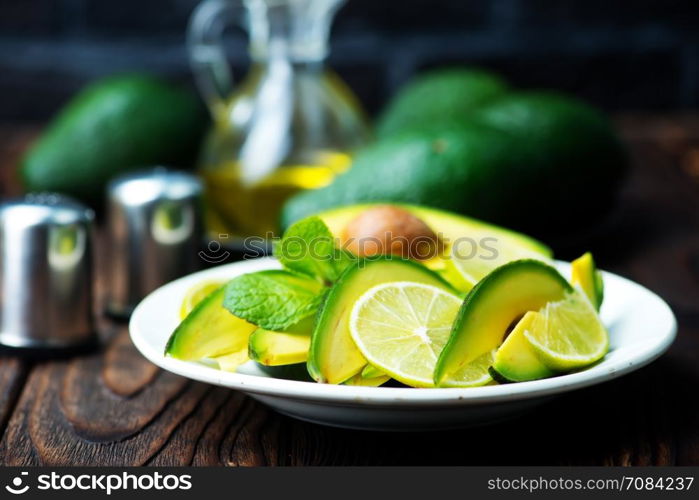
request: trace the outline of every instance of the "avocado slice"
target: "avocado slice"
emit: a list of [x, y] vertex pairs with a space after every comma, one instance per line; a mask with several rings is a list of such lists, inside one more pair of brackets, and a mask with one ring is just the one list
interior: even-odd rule
[[338, 280], [331, 288], [320, 310], [312, 336], [307, 366], [310, 374], [316, 381], [335, 384], [342, 383], [360, 372], [368, 362], [356, 347], [350, 335], [349, 322], [352, 307], [359, 297], [372, 287], [382, 283], [397, 281], [412, 281], [436, 286], [450, 293], [455, 293], [454, 289], [436, 273], [417, 263], [392, 256], [384, 256], [358, 261], [344, 271]]
[[276, 366], [303, 363], [307, 362], [311, 334], [313, 327], [314, 317], [309, 317], [283, 332], [269, 330], [258, 328], [251, 335], [249, 341], [249, 355], [251, 359], [263, 365], [270, 366]]
[[377, 387], [382, 385], [389, 381], [392, 378], [371, 364], [367, 364], [362, 370], [362, 371], [344, 382], [343, 385]]
[[370, 364], [367, 364], [364, 368], [361, 373], [362, 376], [366, 378], [374, 378], [385, 375], [385, 373], [381, 371], [381, 370]]
[[269, 376], [275, 378], [300, 381], [309, 382], [313, 382], [307, 371], [305, 362], [303, 363], [275, 366], [269, 366], [257, 363], [260, 370]]
[[[461, 276], [450, 263], [451, 255], [450, 245], [459, 244], [460, 248], [469, 249], [486, 254], [491, 251], [508, 251], [518, 249], [540, 255], [542, 260], [547, 261], [552, 257], [552, 250], [544, 244], [526, 235], [454, 213], [428, 207], [408, 204], [390, 204], [410, 213], [422, 221], [436, 234], [445, 247], [443, 253], [420, 263], [439, 273], [457, 290], [467, 292], [473, 285], [465, 282]], [[334, 236], [342, 241], [345, 237], [345, 230], [349, 223], [364, 212], [385, 204], [359, 204], [329, 210], [318, 214]]]
[[165, 350], [165, 354], [181, 360], [196, 360], [206, 357], [214, 357], [245, 349], [250, 335], [257, 327], [250, 323], [233, 315], [222, 306], [225, 293], [224, 285], [198, 303], [174, 331], [168, 340]]
[[223, 371], [236, 372], [239, 366], [249, 361], [247, 349], [240, 349], [240, 350], [213, 357], [212, 358], [218, 365], [219, 369]]
[[539, 359], [524, 335], [538, 313], [534, 311], [529, 311], [521, 319], [496, 352], [490, 372], [494, 379], [500, 382], [518, 382], [541, 379], [552, 376], [556, 373], [545, 366]]
[[374, 387], [379, 387], [387, 382], [392, 378], [389, 376], [384, 374], [376, 377], [366, 377], [359, 373], [342, 383], [345, 385], [355, 386]]
[[536, 260], [523, 259], [511, 262], [496, 269], [480, 281], [468, 294], [457, 316], [449, 339], [440, 355], [435, 370], [435, 385], [439, 387], [459, 387], [464, 385], [455, 377], [461, 367], [477, 358], [499, 347], [509, 325], [529, 311], [537, 311], [547, 303], [562, 299], [565, 293], [573, 289], [553, 267]]
[[[543, 243], [524, 234], [468, 217], [447, 211], [425, 206], [397, 203], [391, 203], [391, 205], [401, 208], [418, 218], [434, 231], [443, 241], [452, 243], [460, 238], [468, 237], [476, 241], [486, 238], [492, 238], [505, 244], [522, 247], [550, 258], [552, 254], [551, 249]], [[316, 214], [326, 225], [335, 237], [341, 238], [348, 223], [364, 212], [386, 203], [369, 203], [345, 206], [321, 212]]]
[[604, 285], [602, 275], [597, 269], [592, 254], [588, 252], [572, 262], [572, 270], [571, 281], [573, 285], [578, 285], [589, 299], [598, 312], [604, 299]]

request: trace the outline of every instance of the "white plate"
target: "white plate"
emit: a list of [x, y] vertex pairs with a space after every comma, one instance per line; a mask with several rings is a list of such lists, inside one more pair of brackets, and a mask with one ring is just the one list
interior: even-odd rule
[[[610, 380], [642, 367], [658, 357], [670, 346], [676, 335], [676, 321], [668, 305], [656, 295], [640, 285], [619, 276], [605, 272], [605, 299], [600, 316], [610, 332], [611, 342], [610, 351], [601, 362], [581, 372], [530, 382], [462, 389], [452, 388], [432, 389], [338, 386], [273, 378], [258, 370], [252, 362], [241, 367], [237, 373], [224, 372], [202, 362], [186, 362], [163, 356], [163, 352], [167, 339], [179, 321], [178, 314], [179, 306], [186, 292], [193, 285], [206, 279], [227, 280], [241, 274], [266, 269], [278, 268], [277, 262], [270, 257], [229, 264], [189, 275], [163, 286], [146, 297], [135, 310], [130, 321], [131, 338], [139, 351], [152, 362], [164, 369], [192, 379], [239, 390], [281, 412], [300, 419], [339, 427], [385, 430], [420, 430], [454, 428], [493, 422], [513, 416], [540, 403], [550, 396]], [[569, 264], [559, 263], [559, 269], [566, 277], [569, 273]]]

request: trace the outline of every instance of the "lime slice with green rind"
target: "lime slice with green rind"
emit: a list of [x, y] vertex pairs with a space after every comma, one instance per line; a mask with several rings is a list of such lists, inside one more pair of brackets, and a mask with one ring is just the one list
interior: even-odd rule
[[562, 300], [549, 303], [538, 311], [524, 335], [543, 363], [549, 368], [559, 371], [569, 371], [587, 366], [599, 360], [609, 351], [609, 336], [589, 299], [582, 293], [576, 290], [567, 293]]
[[353, 307], [350, 320], [350, 333], [358, 348], [370, 363], [391, 377], [412, 387], [433, 387], [433, 373], [438, 357], [450, 334], [453, 321], [461, 305], [461, 299], [434, 286], [410, 282], [390, 282], [373, 287], [363, 294]]

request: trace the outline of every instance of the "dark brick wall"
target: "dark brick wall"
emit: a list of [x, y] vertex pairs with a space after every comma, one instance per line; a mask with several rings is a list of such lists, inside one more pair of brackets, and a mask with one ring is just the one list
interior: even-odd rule
[[[444, 64], [472, 63], [499, 71], [519, 86], [556, 88], [574, 93], [608, 109], [678, 109], [699, 107], [699, 0], [349, 0], [334, 22], [331, 63], [360, 96], [370, 111], [377, 111], [387, 96], [414, 72]], [[191, 84], [184, 46], [185, 25], [197, 0], [0, 0], [0, 120], [44, 120], [73, 92], [90, 79], [119, 71], [145, 69]], [[243, 35], [231, 34], [231, 56], [239, 69], [245, 66], [245, 43]]]

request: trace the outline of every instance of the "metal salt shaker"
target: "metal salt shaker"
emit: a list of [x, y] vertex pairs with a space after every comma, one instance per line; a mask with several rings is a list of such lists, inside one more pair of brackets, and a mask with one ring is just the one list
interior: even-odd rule
[[200, 181], [192, 175], [159, 167], [154, 169], [127, 174], [116, 179], [109, 184], [107, 196], [107, 213], [110, 279], [108, 283], [109, 293], [106, 311], [117, 316], [128, 316], [140, 300], [153, 290], [169, 281], [198, 269], [200, 262], [198, 252], [203, 233], [201, 200], [202, 188]]
[[57, 194], [40, 193], [0, 204], [0, 344], [11, 347], [37, 349], [69, 348], [91, 344], [96, 340], [93, 318], [92, 299], [92, 230], [94, 215], [87, 207], [71, 199]]

